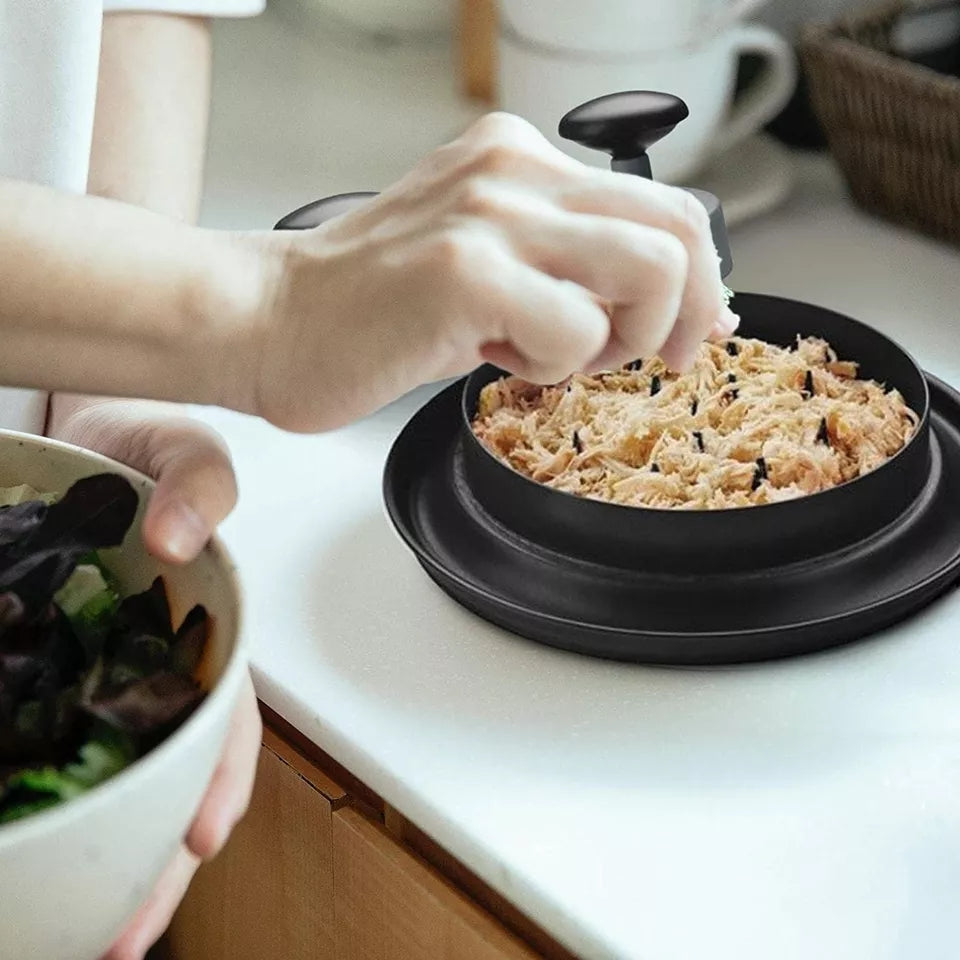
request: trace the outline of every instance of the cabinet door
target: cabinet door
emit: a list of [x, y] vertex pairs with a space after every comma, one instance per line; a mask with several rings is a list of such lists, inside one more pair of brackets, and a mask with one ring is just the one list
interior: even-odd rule
[[398, 844], [382, 828], [348, 807], [333, 813], [336, 934], [336, 960], [536, 960], [537, 955], [511, 935], [492, 918]]
[[251, 808], [219, 858], [201, 868], [171, 928], [167, 948], [171, 960], [334, 960], [333, 885], [331, 799], [295, 768], [296, 758], [281, 756], [292, 752], [267, 732], [259, 760], [257, 781]]

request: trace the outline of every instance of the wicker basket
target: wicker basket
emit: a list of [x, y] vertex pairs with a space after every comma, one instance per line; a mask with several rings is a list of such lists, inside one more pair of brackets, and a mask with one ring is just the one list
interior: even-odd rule
[[870, 212], [952, 242], [960, 244], [960, 81], [890, 54], [890, 34], [900, 14], [911, 7], [900, 1], [825, 26], [808, 26], [801, 35], [800, 52], [809, 81], [812, 105], [856, 203]]

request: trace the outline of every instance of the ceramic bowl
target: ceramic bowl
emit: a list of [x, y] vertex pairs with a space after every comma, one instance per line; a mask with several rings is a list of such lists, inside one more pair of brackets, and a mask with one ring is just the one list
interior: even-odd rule
[[146, 589], [157, 575], [162, 575], [167, 586], [174, 624], [179, 624], [192, 606], [203, 603], [212, 617], [212, 628], [199, 679], [209, 694], [197, 710], [170, 738], [115, 777], [72, 802], [0, 827], [0, 957], [21, 960], [97, 960], [108, 948], [146, 897], [185, 835], [217, 763], [247, 666], [240, 636], [240, 597], [233, 565], [222, 545], [214, 539], [194, 562], [180, 567], [164, 564], [147, 553], [140, 536], [143, 515], [154, 485], [150, 479], [116, 462], [73, 446], [25, 434], [0, 430], [0, 487], [25, 483], [41, 491], [63, 493], [78, 479], [109, 470], [130, 480], [140, 499], [137, 516], [122, 546], [100, 554], [127, 594]]

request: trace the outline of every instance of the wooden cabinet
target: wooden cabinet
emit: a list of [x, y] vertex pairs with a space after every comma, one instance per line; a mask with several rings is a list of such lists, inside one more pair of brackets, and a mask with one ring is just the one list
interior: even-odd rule
[[537, 956], [504, 930], [492, 917], [482, 912], [430, 868], [416, 860], [383, 829], [349, 807], [334, 814], [333, 823], [337, 960], [536, 960]]
[[472, 895], [464, 891], [470, 874], [333, 762], [322, 767], [267, 726], [251, 809], [220, 857], [200, 870], [171, 928], [163, 956], [172, 960], [539, 960], [575, 960], [485, 887]]
[[267, 729], [259, 761], [257, 782], [250, 810], [220, 857], [200, 870], [169, 932], [168, 957], [184, 960], [335, 960], [332, 818], [334, 805], [345, 800], [343, 791]]

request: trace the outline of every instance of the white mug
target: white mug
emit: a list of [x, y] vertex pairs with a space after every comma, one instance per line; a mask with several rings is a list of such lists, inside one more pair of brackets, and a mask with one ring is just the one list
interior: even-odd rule
[[[581, 161], [601, 167], [610, 164], [606, 155], [559, 138], [557, 127], [562, 116], [572, 108], [595, 97], [626, 90], [653, 90], [674, 94], [685, 101], [691, 113], [675, 130], [649, 150], [655, 179], [673, 183], [684, 182], [710, 160], [756, 133], [788, 103], [796, 83], [796, 66], [792, 48], [782, 37], [765, 27], [752, 24], [736, 24], [698, 45], [657, 52], [611, 57], [587, 56], [537, 47], [502, 29], [499, 48], [500, 107], [529, 121], [560, 149]], [[766, 68], [749, 87], [734, 99], [738, 62], [744, 54], [757, 54], [766, 60]]]
[[451, 28], [454, 20], [454, 9], [453, 0], [298, 0], [303, 5], [331, 13], [339, 19], [363, 31], [374, 34], [406, 36], [426, 36], [448, 32]]
[[500, 15], [507, 29], [530, 43], [551, 48], [590, 54], [615, 54], [668, 49], [714, 35], [735, 21], [747, 17], [769, 0], [500, 0]]

